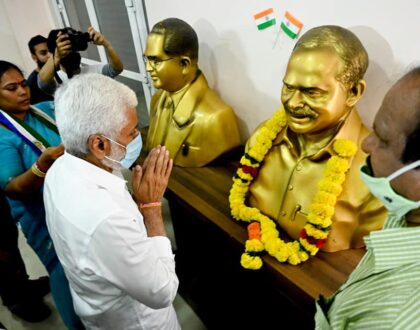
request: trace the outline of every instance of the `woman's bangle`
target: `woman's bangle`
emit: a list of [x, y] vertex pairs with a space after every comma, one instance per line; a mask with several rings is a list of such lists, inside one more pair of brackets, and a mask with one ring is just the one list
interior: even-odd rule
[[140, 203], [140, 209], [155, 207], [159, 207], [161, 206], [161, 202], [159, 201], [155, 202], [143, 203]]
[[37, 168], [42, 172], [46, 174], [46, 173], [48, 170], [48, 168], [41, 166], [39, 162], [39, 158], [35, 163]]
[[31, 169], [32, 173], [38, 177], [43, 178], [45, 177], [46, 173], [40, 170], [39, 167], [38, 168], [36, 161], [31, 167]]

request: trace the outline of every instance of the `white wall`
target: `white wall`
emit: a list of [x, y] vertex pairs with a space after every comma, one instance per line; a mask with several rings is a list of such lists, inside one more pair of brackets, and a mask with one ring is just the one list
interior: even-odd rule
[[[150, 27], [159, 20], [169, 17], [178, 17], [190, 23], [197, 32], [200, 42], [200, 65], [210, 83], [235, 110], [240, 121], [242, 136], [244, 141], [257, 125], [270, 116], [279, 107], [280, 93], [285, 67], [294, 42], [281, 34], [274, 47], [280, 21], [285, 11], [289, 11], [304, 23], [303, 32], [314, 26], [329, 24], [336, 24], [348, 28], [357, 34], [364, 44], [370, 56], [370, 64], [366, 77], [368, 88], [358, 108], [366, 124], [370, 126], [374, 116], [388, 87], [411, 65], [420, 63], [420, 21], [418, 17], [420, 10], [420, 0], [354, 0], [345, 2], [340, 0], [182, 0], [145, 0], [147, 14]], [[0, 59], [9, 60], [22, 67], [28, 75], [35, 67], [26, 44], [31, 37], [37, 34], [47, 35], [50, 30], [58, 26], [50, 9], [50, 0], [0, 0]], [[252, 15], [273, 6], [278, 24], [274, 27], [261, 31], [257, 31]]]
[[20, 67], [28, 76], [36, 66], [30, 55], [30, 52], [27, 45], [28, 41], [35, 35], [40, 34], [46, 37], [51, 29], [55, 28], [55, 21], [51, 13], [49, 6], [49, 0], [0, 0], [0, 45], [0, 59], [7, 60], [12, 62]]
[[0, 54], [0, 59], [8, 61], [13, 63], [19, 66], [19, 67], [23, 67], [24, 63], [23, 57], [21, 56], [15, 34], [12, 27], [4, 5], [4, 0], [0, 0]]
[[[303, 32], [315, 26], [330, 24], [340, 25], [353, 31], [362, 41], [370, 55], [370, 63], [366, 78], [368, 88], [358, 107], [364, 121], [369, 127], [387, 89], [407, 68], [420, 58], [420, 19], [420, 0], [354, 0], [350, 1], [334, 0], [246, 0], [145, 0], [150, 29], [159, 20], [169, 17], [177, 17], [189, 22], [197, 32], [200, 42], [200, 52], [199, 63], [209, 82], [235, 110], [240, 121], [243, 138], [247, 138], [254, 128], [262, 121], [269, 117], [280, 105], [280, 92], [286, 63], [295, 42], [281, 35], [275, 47], [273, 47], [281, 19], [287, 10], [304, 23]], [[278, 25], [258, 32], [252, 15], [270, 7], [274, 8]]]

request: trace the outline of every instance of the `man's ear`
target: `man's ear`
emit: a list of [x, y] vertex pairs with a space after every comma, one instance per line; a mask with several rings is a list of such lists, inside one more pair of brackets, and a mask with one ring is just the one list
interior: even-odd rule
[[89, 153], [94, 156], [98, 159], [103, 159], [105, 155], [109, 154], [109, 145], [107, 140], [100, 135], [98, 134], [94, 134], [89, 137], [88, 141], [88, 145]]
[[354, 86], [349, 89], [347, 98], [346, 103], [348, 107], [354, 107], [356, 103], [357, 103], [364, 93], [366, 88], [366, 82], [363, 80], [359, 80]]
[[36, 55], [32, 54], [31, 55], [32, 59], [37, 63], [37, 59]]
[[192, 62], [190, 57], [188, 56], [181, 56], [180, 64], [182, 67], [182, 72], [185, 74], [189, 73], [189, 72], [191, 69]]

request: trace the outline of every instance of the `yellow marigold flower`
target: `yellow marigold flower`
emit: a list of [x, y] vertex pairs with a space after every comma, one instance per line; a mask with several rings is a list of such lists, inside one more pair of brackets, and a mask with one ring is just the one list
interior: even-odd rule
[[241, 257], [241, 261], [240, 262], [242, 266], [243, 267], [247, 269], [256, 270], [261, 268], [262, 266], [262, 260], [260, 257], [256, 256], [251, 256], [246, 253], [243, 253]]
[[262, 127], [258, 133], [257, 138], [256, 136], [256, 141], [263, 144], [271, 142], [272, 141], [268, 141], [269, 129], [266, 127]]
[[277, 237], [275, 237], [266, 242], [264, 242], [265, 248], [269, 253], [273, 255], [274, 254], [278, 251], [282, 249], [284, 246], [285, 245], [283, 241]]
[[310, 222], [316, 225], [317, 225], [323, 222], [324, 220], [324, 218], [317, 215], [313, 213], [309, 213], [307, 217], [308, 222]]
[[301, 261], [298, 254], [296, 253], [291, 255], [290, 255], [287, 261], [288, 261], [289, 264], [293, 265], [297, 265], [301, 263]]
[[312, 256], [316, 255], [316, 254], [319, 250], [316, 246], [309, 243], [306, 239], [300, 238], [299, 240], [302, 245]]
[[308, 223], [311, 223], [315, 225], [321, 226], [322, 228], [326, 228], [330, 226], [331, 226], [332, 222], [331, 218], [327, 218], [321, 217], [313, 213], [309, 213], [307, 217]]
[[249, 181], [253, 179], [252, 175], [248, 173], [245, 173], [240, 167], [237, 171], [237, 175], [242, 179], [247, 180]]
[[309, 259], [309, 255], [304, 251], [299, 251], [298, 254], [299, 257], [302, 262], [304, 262], [308, 260]]
[[248, 252], [260, 252], [264, 250], [264, 245], [260, 240], [256, 239], [251, 239], [253, 240], [247, 240], [245, 244], [245, 250]]
[[333, 215], [335, 211], [335, 208], [331, 206], [323, 204], [316, 203], [312, 203], [310, 206], [310, 208], [311, 212], [321, 217], [326, 218], [331, 218]]
[[243, 189], [246, 193], [248, 189], [247, 187], [249, 186], [249, 182], [243, 182], [241, 179], [237, 178], [234, 177], [233, 180], [235, 186], [232, 186], [231, 192], [233, 190]]
[[275, 258], [280, 262], [284, 262], [288, 259], [289, 255], [287, 250], [285, 249], [281, 249], [276, 251], [273, 253], [269, 253]]
[[347, 160], [347, 159], [342, 158], [337, 156], [333, 156], [327, 161], [326, 166], [326, 170], [328, 171], [339, 172], [343, 173], [344, 172], [348, 169], [349, 164]]
[[333, 145], [333, 149], [339, 156], [344, 157], [351, 157], [357, 152], [357, 148], [356, 144], [353, 141], [340, 139], [335, 141]]
[[317, 239], [325, 239], [328, 237], [329, 233], [330, 232], [326, 232], [315, 227], [309, 223], [308, 223], [304, 226], [304, 230], [305, 228], [307, 234]]
[[240, 164], [249, 166], [253, 166], [252, 165], [249, 159], [244, 156], [246, 155], [243, 155], [240, 160]]
[[278, 234], [278, 232], [276, 228], [276, 226], [273, 221], [268, 221], [264, 218], [262, 218], [260, 222], [261, 224], [261, 230], [265, 232], [266, 232], [270, 231], [276, 233], [274, 234]]
[[341, 194], [342, 190], [342, 186], [331, 181], [332, 180], [324, 179], [323, 179], [318, 182], [318, 189], [323, 191], [328, 192], [335, 195], [335, 196], [339, 196]]
[[250, 221], [254, 219], [259, 211], [255, 208], [245, 207], [247, 206], [242, 206], [239, 211], [240, 214], [239, 214], [241, 218], [245, 221]]
[[313, 199], [313, 203], [327, 204], [332, 206], [335, 205], [336, 201], [336, 197], [335, 195], [328, 192], [322, 191], [318, 191], [315, 195]]
[[325, 171], [324, 175], [325, 179], [329, 180], [335, 183], [335, 184], [342, 185], [342, 184], [345, 180], [345, 175], [344, 173], [329, 171]]

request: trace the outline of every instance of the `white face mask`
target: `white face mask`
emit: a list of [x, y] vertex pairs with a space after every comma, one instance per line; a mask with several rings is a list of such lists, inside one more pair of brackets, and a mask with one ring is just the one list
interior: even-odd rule
[[398, 217], [402, 217], [409, 212], [420, 207], [420, 201], [412, 201], [396, 193], [392, 188], [390, 181], [403, 174], [419, 166], [420, 166], [420, 159], [418, 161], [403, 167], [387, 177], [381, 177], [379, 178], [371, 176], [371, 171], [368, 165], [363, 166], [360, 171], [362, 179], [368, 187], [372, 194], [380, 200], [381, 200], [385, 207], [389, 213]]
[[126, 146], [125, 146], [111, 139], [104, 135], [101, 135], [110, 141], [126, 149], [126, 153], [122, 160], [116, 160], [111, 158], [107, 156], [104, 157], [109, 160], [120, 164], [125, 168], [130, 168], [135, 161], [136, 161], [140, 154], [142, 147], [142, 141], [141, 134], [139, 134]]

